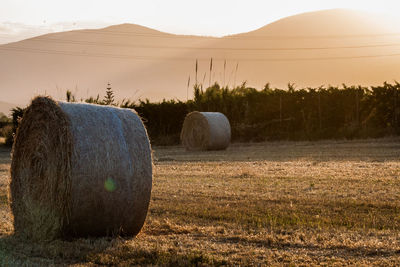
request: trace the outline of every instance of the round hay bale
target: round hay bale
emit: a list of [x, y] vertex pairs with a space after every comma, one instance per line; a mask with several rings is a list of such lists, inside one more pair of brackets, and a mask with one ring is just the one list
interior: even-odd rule
[[14, 232], [34, 240], [49, 240], [59, 237], [103, 236], [116, 234], [133, 236], [137, 234], [143, 226], [149, 204], [152, 184], [152, 163], [150, 143], [144, 126], [138, 115], [131, 110], [79, 103], [58, 103], [47, 97], [37, 97], [26, 110], [17, 132], [12, 152], [11, 175], [11, 206], [14, 217]]
[[181, 133], [181, 140], [186, 149], [191, 151], [196, 150], [221, 150], [226, 149], [229, 145], [231, 137], [231, 128], [228, 119], [224, 114], [217, 112], [201, 112], [195, 111], [188, 114], [185, 118]]

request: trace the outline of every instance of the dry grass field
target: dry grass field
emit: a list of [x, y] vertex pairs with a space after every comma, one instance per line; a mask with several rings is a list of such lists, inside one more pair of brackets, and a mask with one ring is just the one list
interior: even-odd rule
[[8, 207], [7, 196], [10, 160], [8, 148], [0, 148], [0, 265], [72, 265], [76, 266], [111, 265], [289, 265], [297, 266], [320, 265], [400, 265], [400, 139], [383, 139], [379, 140], [305, 142], [278, 142], [254, 144], [233, 144], [227, 151], [209, 152], [186, 152], [182, 147], [154, 147], [154, 174], [152, 198], [146, 223], [140, 234], [134, 239], [115, 238], [59, 240], [48, 243], [36, 244], [13, 237], [12, 216]]

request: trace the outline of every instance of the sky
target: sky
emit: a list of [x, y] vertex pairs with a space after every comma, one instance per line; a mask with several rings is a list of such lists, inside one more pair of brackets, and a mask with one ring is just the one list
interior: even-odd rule
[[400, 6], [400, 1], [396, 0], [273, 0], [180, 0], [55, 0], [0, 0], [0, 44], [50, 32], [86, 28], [98, 28], [121, 23], [133, 23], [170, 33], [215, 36], [220, 36], [254, 30], [281, 18], [305, 12], [327, 9], [340, 8], [355, 9], [387, 14], [395, 16]]

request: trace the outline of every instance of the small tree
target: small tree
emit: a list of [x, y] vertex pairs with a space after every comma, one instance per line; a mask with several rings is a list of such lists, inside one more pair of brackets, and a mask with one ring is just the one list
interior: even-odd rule
[[103, 103], [106, 105], [114, 105], [114, 93], [111, 87], [110, 83], [108, 83], [108, 85], [106, 89], [106, 95], [104, 97]]
[[74, 96], [70, 90], [67, 90], [66, 93], [66, 101], [69, 102], [76, 102], [75, 96]]
[[13, 140], [20, 122], [25, 111], [25, 109], [24, 108], [16, 107], [11, 110], [12, 114], [12, 130], [7, 132], [5, 138], [6, 136], [6, 145], [10, 146], [13, 144]]

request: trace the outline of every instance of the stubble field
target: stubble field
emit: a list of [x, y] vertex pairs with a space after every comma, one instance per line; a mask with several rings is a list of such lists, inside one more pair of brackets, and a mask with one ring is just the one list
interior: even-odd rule
[[37, 244], [22, 240], [13, 235], [12, 215], [9, 209], [7, 196], [9, 179], [10, 149], [0, 148], [0, 265], [135, 265], [318, 265], [400, 265], [400, 139], [383, 139], [378, 140], [302, 142], [278, 142], [251, 144], [233, 144], [227, 151], [207, 152], [187, 152], [181, 147], [154, 147], [154, 172], [152, 196], [148, 215], [144, 228], [136, 238], [92, 238], [69, 240], [57, 240], [52, 242]]

